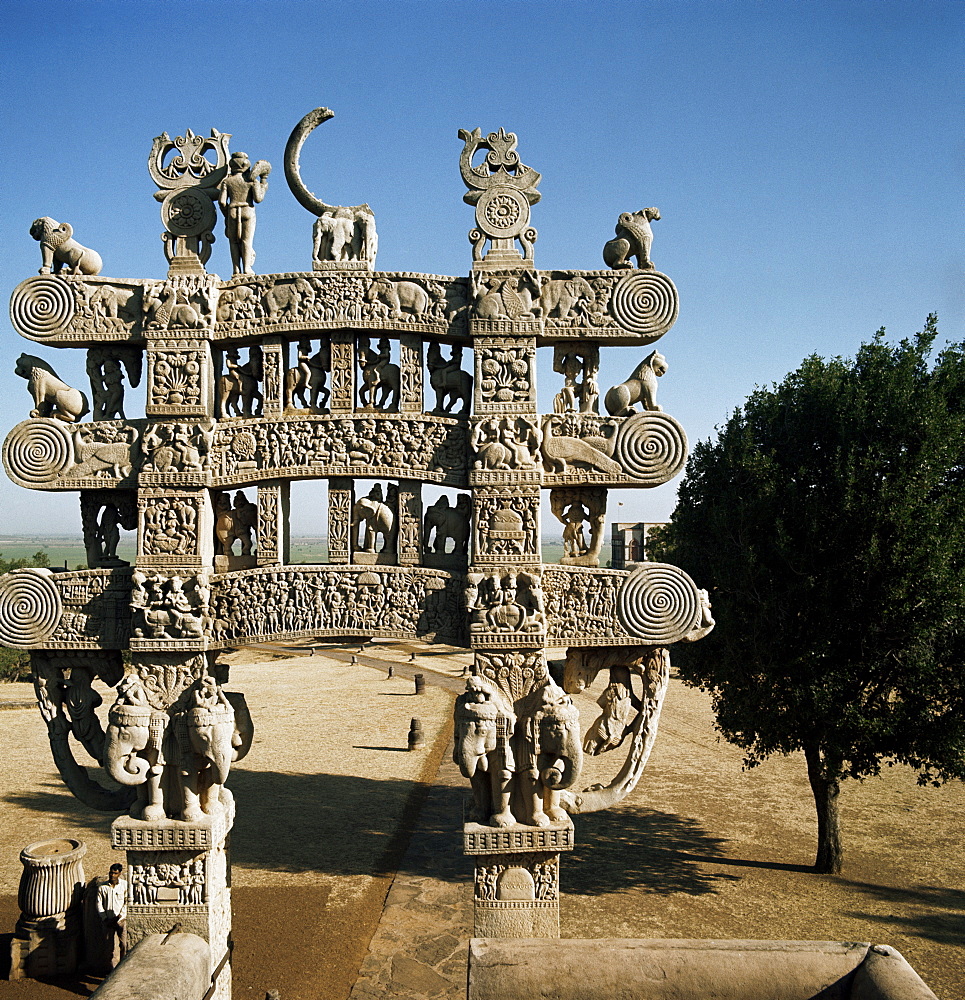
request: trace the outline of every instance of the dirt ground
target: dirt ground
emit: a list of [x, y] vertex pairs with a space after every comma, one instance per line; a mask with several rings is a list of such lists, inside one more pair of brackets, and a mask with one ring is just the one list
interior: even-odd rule
[[[965, 998], [965, 853], [961, 850], [965, 784], [920, 789], [908, 768], [887, 769], [881, 778], [847, 785], [841, 795], [846, 867], [842, 877], [813, 874], [814, 817], [802, 758], [777, 758], [751, 771], [742, 771], [740, 751], [716, 739], [708, 698], [673, 680], [653, 756], [638, 790], [616, 810], [576, 818], [577, 849], [563, 858], [561, 916], [563, 937], [694, 937], [846, 940], [893, 944], [907, 957], [942, 1000]], [[234, 996], [260, 1000], [268, 988], [280, 989], [283, 1000], [345, 1000], [379, 920], [387, 891], [419, 812], [420, 798], [445, 752], [452, 693], [435, 688], [416, 700], [410, 680], [317, 657], [237, 666], [228, 689], [245, 690], [258, 730], [257, 743], [229, 780], [239, 806], [234, 835]], [[110, 819], [94, 817], [68, 797], [48, 762], [42, 725], [33, 711], [0, 711], [0, 732], [6, 752], [0, 768], [0, 931], [11, 931], [16, 918], [17, 853], [30, 840], [72, 833], [89, 842], [89, 876], [114, 859], [103, 846]], [[96, 981], [56, 984], [0, 982], [0, 1000], [48, 1000], [89, 993]], [[453, 808], [450, 862], [439, 877], [459, 884], [470, 899], [469, 868], [459, 856], [459, 808]], [[416, 704], [430, 747], [420, 755], [402, 752]], [[618, 752], [588, 761], [583, 783], [606, 781], [619, 765]], [[596, 716], [595, 690], [579, 698], [584, 727]], [[456, 677], [462, 661], [457, 657], [434, 664]], [[432, 863], [416, 875], [432, 879]], [[423, 915], [428, 926], [438, 917], [430, 911]]]

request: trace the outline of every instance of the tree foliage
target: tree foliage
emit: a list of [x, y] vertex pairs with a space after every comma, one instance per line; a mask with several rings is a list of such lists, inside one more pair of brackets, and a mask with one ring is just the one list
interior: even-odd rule
[[718, 440], [699, 443], [690, 458], [676, 509], [662, 539], [663, 554], [710, 589], [717, 629], [676, 659], [684, 679], [712, 693], [720, 732], [743, 749], [750, 767], [772, 754], [804, 750], [818, 814], [818, 869], [840, 871], [841, 855], [836, 806], [840, 778], [877, 775], [883, 762], [911, 764], [923, 784], [965, 776], [965, 345], [948, 346], [930, 363], [938, 320], [930, 315], [923, 332], [894, 346], [885, 341], [883, 329], [851, 359], [810, 357], [778, 386], [756, 390], [719, 431]]

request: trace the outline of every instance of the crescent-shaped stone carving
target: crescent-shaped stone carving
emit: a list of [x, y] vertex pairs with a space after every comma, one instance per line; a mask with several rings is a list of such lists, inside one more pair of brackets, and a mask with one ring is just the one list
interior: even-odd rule
[[[286, 179], [290, 189], [298, 202], [308, 211], [316, 216], [320, 216], [327, 212], [331, 212], [341, 206], [330, 205], [324, 202], [313, 193], [307, 189], [300, 176], [300, 151], [307, 137], [317, 126], [333, 117], [335, 112], [325, 107], [319, 107], [305, 115], [294, 128], [287, 142], [284, 157], [284, 167]], [[353, 211], [359, 210], [371, 213], [371, 208], [366, 204], [351, 207]]]

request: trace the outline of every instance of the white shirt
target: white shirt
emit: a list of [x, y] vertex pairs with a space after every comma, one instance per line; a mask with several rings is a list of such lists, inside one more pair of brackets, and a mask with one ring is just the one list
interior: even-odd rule
[[96, 908], [101, 920], [106, 921], [113, 919], [126, 920], [126, 898], [128, 882], [121, 877], [115, 886], [108, 881], [98, 886], [96, 901]]

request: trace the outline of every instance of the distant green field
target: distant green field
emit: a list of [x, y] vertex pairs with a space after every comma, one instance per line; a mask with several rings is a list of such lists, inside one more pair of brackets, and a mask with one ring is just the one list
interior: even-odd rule
[[[31, 556], [38, 551], [46, 552], [51, 566], [66, 566], [70, 569], [86, 568], [86, 554], [82, 538], [66, 536], [39, 536], [6, 535], [0, 537], [0, 556], [8, 560]], [[302, 537], [292, 537], [290, 544], [290, 559], [292, 564], [310, 564], [326, 562], [328, 557], [327, 539], [322, 537]], [[561, 538], [544, 537], [542, 541], [542, 561], [549, 563], [558, 563], [564, 553]], [[133, 564], [136, 552], [134, 537], [130, 535], [122, 537], [117, 556]], [[606, 544], [601, 553], [601, 565], [606, 566], [610, 556], [610, 546]]]

